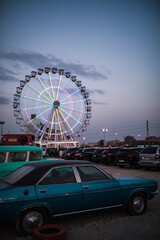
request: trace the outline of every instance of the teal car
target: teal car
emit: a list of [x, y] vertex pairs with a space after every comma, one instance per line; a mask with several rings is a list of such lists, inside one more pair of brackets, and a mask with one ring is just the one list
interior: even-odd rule
[[33, 146], [0, 146], [0, 178], [1, 178], [6, 175], [18, 168], [26, 164], [31, 161], [33, 162], [36, 161], [45, 161], [49, 159], [43, 159], [43, 149], [39, 147]]
[[147, 201], [153, 198], [157, 192], [158, 185], [157, 180], [132, 177], [111, 175], [103, 170], [98, 166], [90, 162], [71, 160], [63, 160], [59, 161], [50, 161], [35, 163], [29, 163], [23, 166], [6, 176], [0, 179], [0, 223], [15, 223], [16, 228], [23, 233], [27, 234], [31, 234], [35, 228], [47, 223], [52, 217], [56, 217], [66, 215], [92, 211], [120, 207], [125, 207], [131, 215], [139, 215], [145, 213], [147, 206]]

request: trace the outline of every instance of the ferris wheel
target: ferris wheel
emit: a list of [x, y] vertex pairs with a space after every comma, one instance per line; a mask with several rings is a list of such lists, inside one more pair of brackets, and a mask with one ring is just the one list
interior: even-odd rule
[[78, 137], [82, 136], [82, 133], [86, 131], [87, 127], [89, 124], [91, 116], [91, 101], [88, 92], [86, 91], [86, 87], [82, 85], [81, 81], [78, 80], [76, 76], [72, 76], [70, 72], [67, 72], [62, 69], [53, 68], [45, 67], [44, 69], [40, 68], [36, 71], [32, 71], [30, 75], [26, 75], [24, 80], [20, 80], [20, 85], [16, 89], [16, 94], [14, 94], [14, 101], [13, 103], [14, 115], [16, 119], [16, 123], [20, 125], [20, 130], [31, 133], [31, 134], [35, 135], [36, 139], [42, 140], [45, 138], [57, 141], [65, 140], [74, 140]]

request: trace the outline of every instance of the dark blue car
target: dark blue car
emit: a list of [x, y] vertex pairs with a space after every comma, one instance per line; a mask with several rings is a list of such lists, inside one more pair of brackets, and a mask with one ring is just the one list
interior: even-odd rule
[[60, 161], [50, 161], [35, 163], [30, 163], [25, 165], [6, 176], [0, 180], [0, 223], [14, 223], [18, 230], [24, 233], [31, 234], [36, 227], [45, 224], [52, 217], [91, 211], [120, 207], [126, 207], [131, 215], [138, 215], [142, 214], [146, 211], [147, 201], [153, 198], [158, 192], [157, 190], [158, 184], [156, 180], [122, 176], [111, 175], [103, 170], [98, 166], [90, 162], [70, 160], [64, 160]]

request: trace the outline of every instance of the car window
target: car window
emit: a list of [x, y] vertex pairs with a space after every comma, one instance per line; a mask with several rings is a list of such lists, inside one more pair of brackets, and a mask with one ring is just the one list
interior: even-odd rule
[[8, 161], [9, 162], [18, 162], [21, 161], [19, 162], [26, 161], [27, 152], [9, 152]]
[[64, 168], [60, 168], [54, 169], [48, 173], [46, 177], [39, 183], [39, 185], [43, 185], [56, 184], [73, 183], [77, 182], [76, 181], [74, 174], [74, 173], [71, 167], [66, 167]]
[[148, 153], [149, 154], [155, 154], [157, 149], [157, 147], [148, 147], [146, 148], [145, 148], [140, 152], [146, 154]]
[[34, 161], [41, 160], [41, 152], [36, 151], [34, 152], [30, 152], [29, 159], [29, 161]]
[[33, 166], [23, 166], [21, 167], [8, 175], [2, 178], [2, 180], [3, 180], [8, 183], [10, 184], [14, 184], [18, 181], [23, 177], [32, 171], [34, 168]]
[[0, 163], [1, 163], [5, 162], [6, 154], [6, 152], [1, 152], [0, 155]]
[[77, 167], [77, 169], [78, 171], [82, 182], [94, 181], [101, 180], [106, 180], [110, 178], [107, 176], [101, 171], [97, 168], [93, 166], [81, 166]]

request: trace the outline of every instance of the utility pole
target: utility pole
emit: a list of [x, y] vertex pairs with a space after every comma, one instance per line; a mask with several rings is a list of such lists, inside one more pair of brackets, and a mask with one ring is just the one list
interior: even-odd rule
[[146, 138], [150, 137], [149, 136], [149, 124], [147, 119], [146, 124]]

